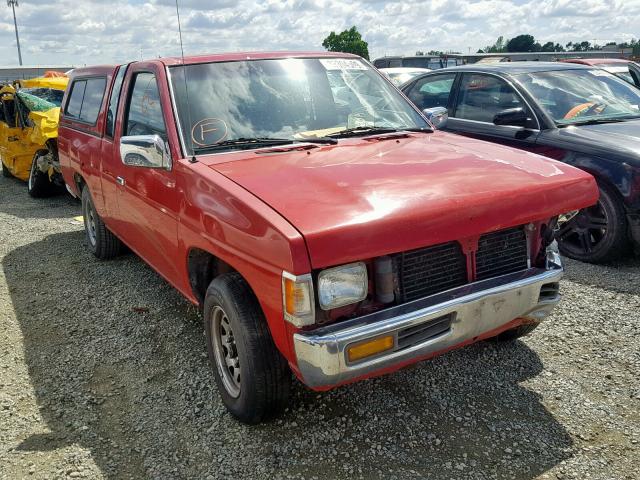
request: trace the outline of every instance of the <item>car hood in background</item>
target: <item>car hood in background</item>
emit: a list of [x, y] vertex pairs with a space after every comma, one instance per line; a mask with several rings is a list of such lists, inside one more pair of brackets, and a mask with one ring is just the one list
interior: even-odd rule
[[601, 156], [619, 158], [623, 157], [625, 161], [640, 168], [640, 119], [621, 122], [605, 123], [599, 124], [570, 126], [542, 132], [541, 140], [546, 139], [551, 140], [554, 145], [570, 149], [581, 146], [588, 148], [590, 152]]
[[337, 145], [321, 146], [307, 150], [267, 149], [201, 157], [202, 161], [251, 192], [282, 215], [304, 236], [314, 269], [474, 236], [487, 232], [548, 218], [558, 214], [592, 205], [597, 199], [597, 188], [591, 175], [564, 164], [524, 152], [442, 132], [431, 134], [413, 134], [405, 138], [375, 139], [344, 139]]

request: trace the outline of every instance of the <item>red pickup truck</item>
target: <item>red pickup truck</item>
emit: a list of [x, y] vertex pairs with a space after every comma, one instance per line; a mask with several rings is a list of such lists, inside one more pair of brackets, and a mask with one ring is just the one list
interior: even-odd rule
[[559, 299], [559, 282], [563, 269], [552, 243], [557, 216], [596, 203], [598, 193], [590, 174], [539, 156], [438, 131], [386, 78], [357, 56], [330, 53], [242, 53], [175, 58], [75, 69], [63, 101], [59, 132], [59, 157], [69, 191], [81, 198], [88, 246], [99, 259], [112, 258], [125, 243], [193, 303], [202, 307], [209, 356], [220, 395], [232, 414], [246, 423], [257, 423], [285, 407], [293, 373], [308, 386], [318, 391], [381, 374], [486, 338], [513, 339], [529, 332], [548, 315]]

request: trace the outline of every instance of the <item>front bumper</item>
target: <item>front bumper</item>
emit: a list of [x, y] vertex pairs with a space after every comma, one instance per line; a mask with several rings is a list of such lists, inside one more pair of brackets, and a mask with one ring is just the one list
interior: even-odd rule
[[[519, 318], [529, 323], [538, 322], [545, 318], [559, 301], [558, 283], [562, 276], [563, 270], [559, 257], [555, 254], [546, 269], [536, 268], [470, 284], [438, 294], [351, 320], [294, 335], [294, 344], [299, 370], [303, 381], [310, 387], [319, 389], [328, 388], [356, 379], [389, 371], [451, 349], [459, 345], [473, 342]], [[346, 350], [349, 345], [386, 335], [394, 335], [394, 347], [376, 356], [350, 363], [347, 358]]]

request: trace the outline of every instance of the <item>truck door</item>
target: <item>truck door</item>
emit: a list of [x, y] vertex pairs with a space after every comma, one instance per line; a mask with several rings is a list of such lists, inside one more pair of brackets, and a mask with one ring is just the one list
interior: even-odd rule
[[[122, 227], [119, 234], [128, 245], [164, 276], [170, 278], [178, 278], [176, 262], [178, 249], [177, 234], [177, 222], [179, 210], [179, 198], [176, 188], [176, 176], [171, 164], [164, 166], [142, 162], [133, 165], [123, 163], [122, 158], [114, 172], [118, 191], [118, 221]], [[168, 146], [168, 137], [165, 119], [171, 110], [168, 94], [160, 95], [161, 81], [163, 91], [168, 89], [161, 68], [153, 63], [137, 63], [129, 67], [123, 90], [126, 94], [123, 107], [119, 112], [120, 121], [116, 123], [115, 147], [119, 152], [123, 137], [158, 135]]]
[[116, 234], [120, 228], [118, 221], [118, 191], [117, 176], [116, 172], [121, 173], [122, 167], [122, 163], [119, 151], [115, 144], [114, 137], [118, 107], [122, 102], [120, 102], [122, 87], [124, 78], [128, 65], [121, 65], [115, 75], [107, 106], [105, 124], [105, 131], [101, 147], [101, 160], [100, 171], [102, 190], [105, 201], [105, 217], [109, 218], [111, 226]]

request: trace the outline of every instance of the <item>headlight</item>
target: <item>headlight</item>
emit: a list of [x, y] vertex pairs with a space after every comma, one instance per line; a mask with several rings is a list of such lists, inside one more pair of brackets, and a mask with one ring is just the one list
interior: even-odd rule
[[356, 303], [366, 298], [368, 291], [368, 282], [366, 265], [361, 262], [360, 262], [324, 270], [319, 273], [318, 280], [318, 298], [320, 306], [323, 310], [328, 310], [351, 304]]

